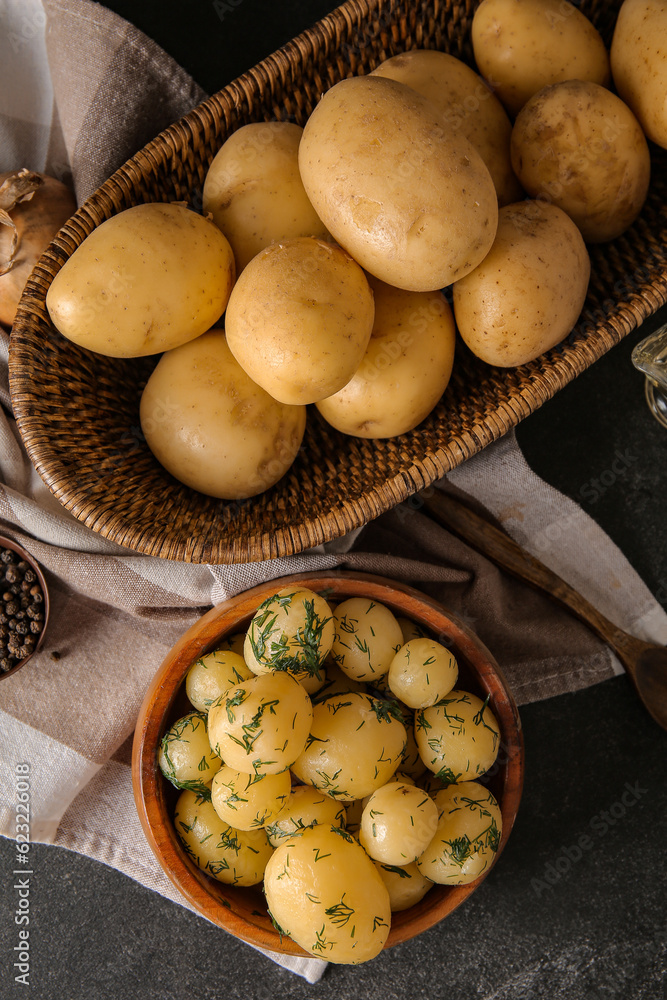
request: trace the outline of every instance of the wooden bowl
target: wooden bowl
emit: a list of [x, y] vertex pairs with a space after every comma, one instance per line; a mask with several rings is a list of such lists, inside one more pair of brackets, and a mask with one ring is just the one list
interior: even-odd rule
[[[39, 565], [33, 557], [19, 544], [4, 536], [0, 536], [0, 550], [8, 549], [16, 554], [20, 560], [26, 561], [37, 577], [36, 581], [42, 592], [42, 605], [44, 618], [41, 630], [38, 635], [38, 639], [32, 652], [16, 662], [12, 668], [4, 672], [0, 669], [0, 680], [14, 676], [20, 669], [26, 665], [42, 646], [47, 629], [49, 614], [49, 593], [46, 581]], [[3, 574], [0, 570], [0, 580], [4, 579]]]
[[[225, 637], [245, 629], [259, 604], [282, 587], [300, 583], [337, 601], [360, 595], [384, 604], [396, 614], [412, 619], [453, 650], [461, 668], [458, 686], [484, 697], [490, 696], [489, 703], [500, 725], [501, 744], [497, 762], [484, 779], [496, 797], [502, 810], [503, 826], [498, 858], [508, 838], [519, 806], [523, 780], [524, 755], [521, 725], [516, 704], [491, 653], [464, 624], [436, 601], [405, 585], [368, 574], [327, 572], [289, 576], [260, 585], [212, 609], [184, 634], [166, 657], [150, 685], [139, 714], [134, 739], [132, 767], [134, 794], [141, 823], [150, 845], [164, 871], [196, 910], [235, 936], [254, 945], [277, 952], [299, 955], [306, 953], [289, 938], [279, 936], [268, 916], [261, 888], [228, 887], [201, 872], [184, 852], [171, 820], [178, 792], [164, 779], [158, 767], [159, 742], [170, 725], [191, 707], [186, 701], [182, 685], [188, 669], [197, 658], [217, 648]], [[391, 929], [385, 948], [407, 940], [442, 920], [466, 899], [482, 881], [485, 876], [463, 887], [434, 886], [416, 906], [393, 915]]]

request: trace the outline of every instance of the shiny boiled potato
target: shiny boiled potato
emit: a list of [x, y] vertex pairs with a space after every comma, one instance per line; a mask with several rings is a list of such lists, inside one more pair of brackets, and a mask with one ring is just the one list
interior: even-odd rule
[[211, 786], [211, 802], [216, 812], [221, 819], [237, 829], [246, 831], [265, 827], [275, 819], [284, 806], [290, 794], [291, 787], [289, 770], [274, 774], [250, 774], [236, 771], [224, 764], [217, 773]]
[[229, 347], [239, 363], [252, 379], [276, 399], [287, 404], [309, 404], [335, 393], [347, 383], [361, 362], [370, 338], [374, 313], [373, 296], [362, 268], [340, 247], [320, 239], [306, 237], [275, 243], [259, 253], [242, 272], [231, 294], [225, 320]]
[[420, 94], [401, 83], [375, 75], [347, 78], [332, 86], [320, 100], [305, 125], [299, 151], [299, 167], [307, 194], [331, 234], [366, 271], [388, 284], [413, 291], [439, 290], [474, 268], [484, 257], [493, 242], [497, 220], [497, 196], [491, 175], [476, 149], [462, 133], [448, 129], [437, 109]]
[[282, 589], [265, 600], [254, 614], [246, 635], [244, 653], [246, 662], [254, 673], [260, 674], [278, 670], [287, 671], [303, 684], [310, 693], [318, 690], [324, 684], [325, 676], [323, 664], [331, 649], [334, 638], [334, 621], [328, 603], [319, 595], [305, 587], [290, 587]]
[[367, 598], [349, 598], [338, 605], [334, 613], [335, 635], [331, 652], [332, 661], [346, 674], [357, 681], [373, 683], [388, 672], [391, 661], [402, 643], [402, 631], [394, 615], [386, 606]]
[[327, 237], [327, 231], [307, 198], [298, 169], [298, 149], [303, 129], [293, 123], [273, 121], [251, 123], [243, 126], [227, 138], [213, 160], [206, 176], [203, 191], [203, 211], [212, 215], [213, 220], [229, 241], [234, 252], [238, 274], [261, 249], [273, 243], [302, 236]]
[[356, 691], [363, 693], [366, 691], [366, 685], [349, 677], [328, 657], [324, 664], [325, 670], [325, 679], [322, 687], [315, 692], [312, 696], [313, 705], [334, 694]]
[[342, 828], [346, 827], [346, 813], [345, 806], [311, 785], [296, 785], [292, 790], [280, 813], [266, 825], [267, 835], [271, 844], [276, 847], [302, 830], [318, 824]]
[[230, 244], [213, 222], [179, 204], [137, 204], [102, 223], [87, 237], [58, 272], [47, 293], [46, 303], [53, 324], [64, 337], [87, 349], [108, 356], [127, 358], [157, 354], [197, 338], [217, 322], [224, 313], [235, 277], [235, 264]]
[[448, 385], [454, 363], [455, 325], [450, 307], [441, 292], [412, 292], [394, 288], [371, 277], [369, 281], [375, 300], [375, 317], [371, 338], [361, 363], [348, 383], [336, 393], [318, 402], [317, 408], [326, 421], [343, 433], [372, 439], [393, 437], [410, 431], [423, 421], [437, 404]]
[[215, 751], [230, 768], [250, 774], [277, 774], [290, 766], [306, 745], [312, 718], [312, 707], [309, 697], [303, 687], [286, 672], [273, 672], [252, 677], [231, 689], [214, 703], [209, 710], [208, 725], [210, 743]]
[[532, 95], [548, 84], [571, 79], [588, 80], [606, 86], [610, 81], [609, 58], [601, 36], [589, 19], [567, 0], [483, 0], [474, 14], [472, 26], [472, 42], [477, 67], [512, 116], [516, 115]]
[[252, 672], [246, 665], [242, 656], [229, 650], [217, 650], [199, 658], [188, 671], [185, 682], [187, 696], [196, 709], [202, 712], [207, 712], [214, 701], [229, 689], [251, 676]]
[[399, 781], [391, 781], [371, 794], [363, 810], [359, 835], [359, 841], [371, 858], [385, 864], [403, 866], [415, 861], [421, 855], [433, 838], [438, 824], [438, 811], [432, 798], [419, 787]]
[[275, 924], [311, 955], [338, 964], [359, 964], [377, 956], [383, 948], [390, 930], [391, 914], [389, 894], [374, 864], [359, 844], [339, 827], [326, 827], [318, 824], [278, 846], [265, 868], [264, 889], [269, 911]]
[[472, 693], [454, 689], [441, 703], [419, 711], [415, 714], [415, 731], [417, 744], [424, 763], [439, 778], [449, 784], [473, 779], [485, 773], [494, 763], [498, 753], [500, 738], [498, 722], [488, 704]]
[[231, 885], [248, 886], [257, 885], [262, 882], [265, 868], [273, 852], [264, 830], [241, 831], [225, 823], [217, 814], [210, 801], [205, 801], [191, 791], [183, 791], [177, 802], [174, 818], [175, 829], [189, 857], [200, 869], [220, 882]]
[[667, 148], [667, 6], [663, 0], [624, 0], [615, 25], [610, 54], [612, 73], [615, 86], [620, 97], [633, 111], [647, 137], [661, 147]]
[[207, 495], [232, 500], [255, 496], [269, 489], [288, 471], [299, 451], [305, 429], [306, 407], [280, 404], [253, 381], [234, 359], [221, 329], [213, 329], [195, 340], [164, 354], [151, 375], [143, 391], [140, 406], [141, 427], [149, 447], [159, 463], [180, 482]]
[[161, 741], [158, 762], [163, 775], [177, 788], [189, 789], [210, 799], [210, 783], [221, 765], [219, 758], [212, 750], [208, 738], [206, 713], [195, 711], [187, 714], [172, 725]]
[[391, 661], [388, 676], [389, 687], [395, 696], [412, 709], [419, 709], [433, 705], [450, 692], [458, 680], [458, 665], [454, 654], [442, 644], [427, 638], [415, 638], [404, 644]]
[[622, 234], [636, 219], [647, 197], [651, 170], [649, 147], [639, 123], [627, 105], [607, 89], [591, 82], [572, 80], [545, 87], [530, 99], [518, 115], [512, 134], [511, 147], [513, 165], [525, 189], [531, 196], [550, 201], [562, 209], [575, 222], [587, 243], [605, 242]]
[[509, 152], [511, 124], [505, 109], [486, 82], [471, 68], [455, 56], [435, 50], [414, 49], [385, 60], [370, 74], [391, 78], [418, 91], [438, 108], [449, 128], [466, 136], [481, 156], [492, 177], [501, 206], [518, 200], [522, 194], [521, 187], [512, 169]]
[[297, 778], [318, 788], [333, 798], [350, 802], [370, 794], [389, 780], [398, 768], [406, 741], [406, 730], [401, 721], [392, 714], [395, 710], [389, 702], [362, 693], [349, 693], [333, 696], [313, 707], [313, 721], [305, 748], [291, 767]]
[[448, 885], [464, 885], [481, 876], [493, 863], [500, 843], [502, 828], [502, 818], [501, 811], [492, 793], [478, 782], [466, 781], [436, 793], [435, 801], [439, 814], [437, 830], [431, 842], [416, 862], [421, 874], [436, 883]]
[[419, 902], [434, 885], [433, 881], [423, 876], [415, 862], [400, 866], [384, 864], [376, 861], [376, 867], [389, 893], [392, 913], [405, 910]]
[[486, 363], [502, 367], [515, 367], [533, 360], [563, 340], [573, 329], [584, 305], [590, 274], [590, 259], [581, 233], [573, 221], [557, 205], [529, 200], [500, 209], [497, 236], [492, 249], [480, 266], [454, 286], [454, 311], [460, 335], [472, 352]]

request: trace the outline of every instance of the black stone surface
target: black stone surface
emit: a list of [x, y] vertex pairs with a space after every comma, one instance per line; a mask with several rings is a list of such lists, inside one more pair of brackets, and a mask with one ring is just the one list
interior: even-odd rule
[[[124, 1000], [128, 998], [228, 1000], [362, 1000], [366, 997], [442, 1000], [581, 1000], [595, 998], [659, 1000], [665, 996], [665, 841], [667, 736], [644, 712], [623, 676], [579, 693], [523, 707], [527, 769], [523, 801], [513, 834], [499, 863], [477, 892], [442, 924], [360, 968], [330, 966], [321, 982], [309, 985], [197, 917], [103, 865], [60, 849], [36, 845], [31, 848], [31, 987], [13, 984], [12, 953], [16, 940], [13, 843], [0, 838], [1, 903], [2, 907], [0, 997], [29, 995], [44, 1000]], [[629, 364], [631, 346], [667, 316], [665, 309], [519, 426], [517, 435], [530, 465], [552, 485], [577, 500], [614, 539], [660, 601], [667, 605], [667, 432], [653, 420], [645, 406], [641, 376]], [[333, 4], [311, 0], [226, 0], [185, 4], [180, 0], [116, 0], [107, 4], [159, 42], [211, 93], [334, 8]]]

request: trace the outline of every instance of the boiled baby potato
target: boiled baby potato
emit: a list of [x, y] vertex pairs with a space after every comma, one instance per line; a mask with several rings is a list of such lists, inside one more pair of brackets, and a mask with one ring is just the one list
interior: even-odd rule
[[601, 36], [589, 19], [567, 0], [482, 0], [473, 17], [472, 42], [477, 67], [511, 115], [515, 116], [531, 96], [548, 84], [571, 79], [590, 80], [604, 86], [610, 82], [609, 58]]
[[177, 801], [174, 818], [175, 828], [186, 852], [193, 862], [208, 875], [225, 884], [244, 886], [256, 885], [262, 882], [266, 865], [273, 852], [264, 829], [241, 831], [221, 820], [210, 801], [205, 801], [190, 790], [181, 793]]
[[389, 894], [374, 864], [359, 844], [340, 827], [327, 827], [317, 824], [277, 847], [266, 867], [264, 879], [264, 890], [270, 915], [281, 932], [288, 935], [311, 955], [333, 963], [359, 964], [377, 956], [383, 947], [390, 931], [391, 911]]
[[452, 311], [441, 292], [412, 292], [390, 286], [374, 278], [368, 277], [375, 299], [375, 317], [370, 341], [360, 365], [350, 381], [335, 394], [320, 401], [315, 405], [327, 422], [343, 433], [371, 439], [392, 437], [410, 431], [425, 419], [440, 399], [449, 382], [454, 362], [455, 327]]
[[453, 291], [454, 311], [460, 336], [474, 354], [487, 363], [501, 367], [514, 367], [531, 361], [560, 342], [571, 332], [582, 310], [590, 276], [590, 261], [583, 238], [575, 223], [555, 205], [533, 199], [501, 208], [496, 240], [488, 256], [476, 270], [455, 284]]
[[438, 812], [435, 802], [426, 792], [414, 785], [399, 781], [391, 781], [372, 793], [363, 809], [359, 834], [359, 841], [371, 858], [385, 864], [404, 866], [413, 862], [421, 855], [433, 838], [438, 824]]
[[375, 683], [388, 671], [393, 657], [402, 644], [402, 630], [392, 611], [384, 605], [368, 598], [354, 597], [339, 603], [334, 613], [335, 635], [331, 649], [331, 658], [344, 673], [356, 681]]
[[493, 863], [500, 843], [502, 828], [502, 814], [495, 797], [487, 788], [475, 781], [465, 781], [442, 790], [434, 796], [439, 816], [437, 829], [432, 841], [417, 860], [417, 867], [421, 874], [436, 883], [448, 885], [464, 885], [481, 876]]
[[235, 277], [234, 257], [228, 241], [213, 222], [180, 204], [153, 203], [134, 206], [103, 222], [80, 245], [56, 275], [47, 293], [46, 303], [53, 324], [64, 337], [89, 350], [113, 357], [138, 357], [166, 351], [199, 337], [222, 317]]
[[625, 0], [620, 9], [614, 31], [610, 54], [613, 78], [618, 94], [634, 113], [647, 137], [663, 148], [667, 148], [667, 6], [663, 0]]
[[292, 790], [286, 802], [278, 815], [265, 826], [270, 843], [275, 847], [294, 836], [298, 832], [318, 824], [343, 828], [346, 824], [346, 807], [312, 785], [296, 785]]
[[252, 672], [247, 666], [242, 656], [230, 650], [220, 649], [198, 658], [187, 673], [185, 681], [186, 692], [189, 700], [198, 711], [207, 712], [214, 701], [231, 687], [252, 676]]
[[423, 876], [415, 862], [401, 866], [383, 864], [376, 861], [377, 869], [389, 893], [392, 913], [402, 911], [409, 908], [419, 902], [433, 886], [434, 882]]
[[513, 166], [525, 189], [531, 196], [550, 201], [564, 210], [579, 228], [586, 242], [596, 243], [611, 240], [623, 233], [634, 221], [641, 210], [648, 192], [651, 169], [649, 148], [641, 127], [627, 105], [607, 89], [589, 81], [572, 80], [547, 86], [532, 97], [518, 114], [512, 134], [511, 147]]
[[226, 765], [237, 771], [255, 775], [276, 774], [288, 768], [303, 751], [309, 735], [313, 713], [311, 702], [304, 688], [288, 672], [277, 671], [249, 678], [225, 693], [209, 709], [208, 730], [211, 746]]
[[450, 692], [458, 680], [458, 665], [454, 654], [446, 647], [437, 641], [427, 638], [416, 638], [405, 643], [392, 659], [388, 674], [389, 687], [395, 696], [412, 709], [424, 708], [434, 704]]
[[351, 692], [332, 696], [314, 706], [312, 726], [304, 749], [292, 766], [293, 774], [300, 780], [316, 787], [333, 798], [347, 802], [365, 797], [387, 782], [398, 768], [406, 741], [406, 730], [393, 706], [389, 702], [364, 694]]
[[158, 759], [159, 766], [162, 773], [176, 788], [188, 789], [210, 800], [210, 784], [221, 765], [220, 760], [211, 748], [207, 730], [207, 718], [204, 712], [194, 711], [183, 716], [172, 725], [161, 741]]
[[237, 829], [245, 831], [266, 827], [280, 813], [290, 794], [291, 787], [289, 769], [276, 774], [248, 774], [223, 765], [216, 774], [211, 785], [211, 802], [216, 812], [221, 819]]
[[225, 321], [229, 348], [248, 375], [276, 399], [286, 404], [308, 404], [333, 394], [349, 381], [362, 360], [371, 335], [374, 313], [373, 296], [361, 267], [341, 247], [319, 239], [305, 237], [277, 243], [260, 252], [242, 272], [230, 297]]
[[270, 488], [286, 473], [298, 453], [305, 429], [306, 407], [281, 404], [255, 383], [238, 364], [228, 347], [223, 330], [215, 328], [191, 342], [164, 354], [151, 375], [142, 394], [140, 409], [141, 426], [148, 445], [158, 461], [182, 483], [205, 494], [229, 500], [254, 496]]
[[345, 79], [327, 90], [306, 123], [299, 151], [300, 171], [307, 194], [331, 234], [367, 272], [391, 285], [414, 291], [440, 290], [475, 267], [484, 257], [493, 242], [497, 220], [497, 198], [493, 180], [479, 153], [462, 133], [447, 128], [440, 113], [424, 96], [396, 81], [373, 75]]
[[449, 54], [435, 50], [414, 49], [385, 60], [371, 74], [390, 78], [413, 88], [433, 103], [441, 112], [448, 127], [466, 136], [481, 156], [493, 179], [500, 206], [516, 201], [522, 196], [521, 187], [513, 172], [510, 160], [511, 123], [503, 106], [486, 82], [472, 69], [461, 60]]
[[447, 784], [474, 779], [488, 770], [496, 760], [500, 739], [498, 721], [487, 703], [472, 693], [455, 688], [437, 704], [415, 713], [415, 735], [420, 754], [428, 769]]
[[239, 273], [258, 252], [274, 242], [304, 236], [327, 237], [327, 231], [308, 199], [298, 170], [298, 149], [303, 129], [294, 123], [273, 121], [251, 123], [243, 126], [227, 138], [213, 160], [206, 176], [203, 191], [203, 211], [211, 214], [213, 220], [231, 243]]

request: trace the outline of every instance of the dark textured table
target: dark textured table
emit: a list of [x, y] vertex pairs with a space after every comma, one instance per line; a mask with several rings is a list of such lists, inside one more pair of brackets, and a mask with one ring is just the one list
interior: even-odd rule
[[[665, 841], [667, 736], [644, 712], [624, 676], [585, 691], [523, 707], [527, 777], [519, 817], [502, 859], [477, 892], [442, 924], [360, 968], [330, 966], [323, 979], [312, 987], [205, 922], [102, 865], [63, 850], [36, 845], [31, 850], [34, 873], [31, 918], [31, 995], [46, 1000], [214, 998], [359, 1000], [364, 997], [520, 1000], [600, 997], [656, 1000], [665, 996]], [[517, 434], [530, 466], [551, 484], [574, 499], [610, 534], [659, 600], [667, 607], [667, 432], [648, 414], [643, 395], [643, 378], [630, 365], [631, 346], [667, 317], [665, 309], [519, 426]], [[179, 0], [117, 0], [109, 5], [160, 43], [211, 93], [334, 7], [315, 0], [230, 0], [186, 5]], [[0, 838], [0, 862], [3, 873], [3, 939], [7, 942], [15, 899], [10, 880], [14, 845]], [[7, 952], [3, 948], [3, 982], [11, 982]], [[6, 995], [19, 996], [25, 988], [15, 985]]]

